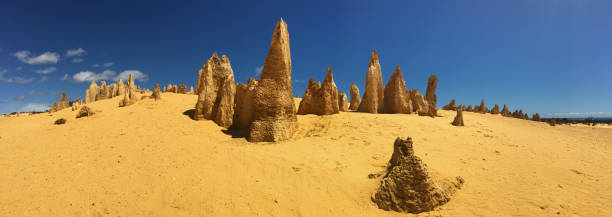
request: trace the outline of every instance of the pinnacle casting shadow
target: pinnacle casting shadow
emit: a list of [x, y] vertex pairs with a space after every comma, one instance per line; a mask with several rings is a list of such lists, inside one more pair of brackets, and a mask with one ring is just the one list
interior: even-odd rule
[[188, 116], [190, 119], [195, 120], [193, 117], [194, 112], [195, 114], [195, 109], [190, 109], [185, 111], [184, 110], [183, 115], [184, 115]]

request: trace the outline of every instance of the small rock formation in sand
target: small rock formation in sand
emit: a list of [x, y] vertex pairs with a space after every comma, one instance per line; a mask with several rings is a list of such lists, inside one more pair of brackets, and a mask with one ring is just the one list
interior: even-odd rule
[[322, 85], [311, 78], [298, 108], [297, 114], [303, 115], [304, 114], [329, 115], [339, 113], [339, 105], [338, 92], [337, 88], [333, 79], [333, 75], [331, 70], [328, 66], [327, 70], [327, 74], [324, 81]]
[[485, 107], [484, 99], [482, 99], [481, 102], [480, 106], [478, 106], [478, 112], [480, 113], [484, 113], [482, 114], [488, 113], [488, 110], [486, 106]]
[[100, 91], [99, 87], [98, 86], [95, 81], [92, 81], [89, 88], [87, 89], [85, 99], [85, 103], [88, 104], [96, 101], [96, 98]]
[[391, 76], [387, 84], [384, 88], [383, 113], [395, 113], [412, 114], [412, 107], [410, 97], [410, 92], [406, 91], [405, 82], [399, 65], [397, 65], [395, 71]]
[[527, 113], [524, 113], [523, 115], [523, 119], [528, 120], [529, 120], [529, 117]]
[[492, 109], [491, 109], [490, 113], [493, 114], [498, 114], [500, 113], [499, 109], [499, 105], [497, 104], [496, 103]]
[[160, 90], [159, 83], [156, 83], [155, 88], [151, 96], [151, 98], [156, 99], [154, 100], [158, 100], [161, 99], [161, 95]]
[[436, 75], [431, 75], [428, 80], [428, 86], [427, 84], [426, 94], [425, 98], [429, 104], [429, 105], [434, 107], [437, 109], [436, 105], [437, 103], [437, 97], [435, 93], [435, 91], [437, 87], [437, 81], [438, 79]]
[[197, 103], [196, 104], [193, 119], [198, 120], [207, 119], [212, 120], [220, 126], [228, 128], [232, 125], [234, 113], [234, 107], [236, 91], [236, 86], [234, 83], [234, 74], [228, 57], [224, 54], [220, 59], [216, 52], [207, 61], [199, 72], [199, 79], [198, 83], [200, 86], [196, 88], [199, 90]]
[[381, 181], [378, 190], [372, 195], [371, 199], [380, 209], [411, 213], [417, 213], [429, 211], [450, 201], [452, 194], [463, 185], [463, 179], [457, 176], [455, 181], [444, 181], [439, 183], [435, 182], [430, 176], [427, 167], [419, 157], [415, 156], [413, 148], [413, 140], [408, 136], [406, 139], [396, 138], [394, 145], [394, 150], [388, 165], [387, 173]]
[[177, 92], [181, 94], [187, 94], [187, 86], [184, 84], [179, 84], [178, 89], [178, 91]]
[[361, 99], [358, 87], [353, 83], [352, 82], [350, 89], [350, 97], [351, 99], [349, 109], [352, 110], [357, 110], [361, 102]]
[[537, 122], [541, 121], [540, 115], [537, 113], [536, 113], [532, 115], [532, 120], [535, 121], [539, 121]]
[[457, 110], [457, 108], [456, 104], [455, 99], [452, 99], [450, 103], [447, 105], [443, 106], [443, 108], [441, 109], [446, 110]]
[[60, 101], [55, 103], [49, 108], [49, 112], [56, 112], [63, 109], [70, 107], [70, 105], [65, 92], [62, 92], [62, 96]]
[[58, 119], [53, 123], [56, 125], [61, 125], [66, 123], [66, 119], [62, 118]]
[[555, 119], [550, 119], [548, 123], [549, 123], [550, 126], [556, 126], [556, 124], [557, 124]]
[[511, 115], [507, 106], [507, 105], [504, 104], [504, 106], [501, 112], [502, 116], [506, 117], [510, 117]]
[[78, 118], [90, 116], [94, 114], [95, 114], [93, 110], [90, 108], [86, 106], [83, 106], [79, 111], [76, 116], [76, 118]]
[[457, 111], [457, 113], [455, 118], [453, 122], [452, 121], [452, 125], [457, 126], [464, 126], [464, 123], [462, 114], [462, 110], [463, 109], [459, 108], [455, 110]]
[[238, 83], [236, 86], [235, 103], [235, 109], [234, 113], [232, 129], [245, 129], [249, 128], [251, 123], [254, 119], [254, 105], [253, 98], [254, 100], [255, 89], [258, 85], [258, 81], [252, 78], [249, 78], [247, 84]]
[[471, 105], [468, 106], [466, 111], [471, 112], [473, 112], [473, 109]]
[[134, 104], [138, 99], [136, 95], [137, 91], [136, 87], [134, 83], [134, 78], [133, 80], [132, 74], [130, 74], [126, 85], [125, 88], [124, 98], [119, 104], [120, 107], [128, 106]]
[[382, 81], [382, 77], [381, 68], [376, 50], [372, 54], [370, 60], [366, 77], [366, 85], [365, 92], [357, 111], [361, 112], [374, 113], [378, 113], [382, 112], [383, 106], [384, 89]]
[[338, 91], [338, 102], [339, 110], [343, 112], [347, 112], [349, 107], [348, 98], [346, 94], [340, 91]]
[[254, 94], [254, 118], [249, 130], [248, 141], [253, 142], [275, 142], [289, 139], [293, 136], [298, 126], [291, 79], [291, 60], [289, 40], [289, 35], [286, 23], [281, 19], [276, 25], [272, 38], [269, 52], [266, 58], [260, 78]]
[[195, 94], [194, 91], [194, 90], [193, 86], [190, 86], [190, 90], [189, 90], [188, 94]]

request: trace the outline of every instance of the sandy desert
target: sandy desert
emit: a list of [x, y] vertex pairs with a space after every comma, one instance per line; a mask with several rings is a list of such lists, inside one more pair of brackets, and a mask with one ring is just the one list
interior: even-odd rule
[[[161, 100], [141, 100], [128, 107], [117, 107], [121, 97], [86, 104], [96, 112], [93, 116], [75, 119], [76, 111], [65, 109], [58, 112], [0, 117], [0, 166], [3, 170], [0, 182], [0, 216], [405, 216], [410, 214], [378, 209], [371, 199], [382, 178], [370, 175], [383, 173], [393, 150], [393, 141], [398, 137], [412, 137], [416, 154], [426, 163], [433, 178], [439, 180], [460, 176], [466, 181], [448, 203], [430, 212], [421, 213], [413, 216], [612, 216], [612, 166], [612, 128], [562, 125], [553, 127], [546, 123], [464, 111], [465, 127], [456, 127], [451, 125], [456, 112], [440, 110], [436, 118], [415, 115], [348, 112], [327, 116], [298, 115], [299, 128], [292, 139], [274, 143], [250, 143], [238, 133], [227, 131], [210, 120], [194, 121], [189, 115], [198, 96], [187, 94], [162, 93]], [[53, 125], [57, 118], [66, 118], [66, 125]]]

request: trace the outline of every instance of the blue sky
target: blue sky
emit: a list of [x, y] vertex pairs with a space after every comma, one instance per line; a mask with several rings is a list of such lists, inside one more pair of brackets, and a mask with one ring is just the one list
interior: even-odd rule
[[408, 87], [424, 92], [428, 75], [438, 75], [438, 104], [445, 105], [454, 97], [459, 104], [478, 104], [483, 97], [487, 106], [507, 104], [512, 110], [520, 108], [530, 113], [537, 112], [546, 116], [612, 116], [612, 5], [612, 1], [592, 1], [528, 0], [496, 1], [482, 0], [450, 1], [263, 1], [129, 1], [1, 1], [0, 6], [0, 114], [46, 106], [59, 99], [59, 92], [66, 91], [70, 99], [83, 97], [91, 79], [115, 80], [120, 74], [139, 73], [138, 85], [151, 89], [157, 81], [161, 85], [183, 83], [194, 86], [199, 68], [215, 52], [228, 55], [235, 73], [236, 82], [246, 82], [263, 65], [275, 23], [282, 17], [288, 24], [291, 40], [294, 94], [302, 95], [310, 77], [323, 81], [327, 65], [333, 68], [336, 83], [340, 90], [348, 93], [351, 82], [355, 82], [363, 93], [367, 66], [371, 52], [378, 49], [383, 72], [383, 83], [387, 82], [396, 65], [400, 64]]

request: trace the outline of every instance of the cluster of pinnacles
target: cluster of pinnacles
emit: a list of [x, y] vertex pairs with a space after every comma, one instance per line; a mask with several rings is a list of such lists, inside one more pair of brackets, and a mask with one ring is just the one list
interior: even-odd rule
[[166, 93], [167, 92], [171, 93], [188, 94], [194, 94], [194, 90], [192, 85], [190, 88], [190, 90], [187, 90], [187, 86], [184, 84], [179, 84], [178, 86], [176, 85], [168, 84], [166, 88], [165, 86], [162, 90], [162, 92]]
[[[495, 104], [493, 108], [489, 110], [485, 105], [484, 99], [482, 99], [480, 105], [475, 105], [474, 107], [470, 106], [461, 105], [457, 106], [455, 100], [456, 99], [452, 99], [450, 103], [442, 107], [443, 110], [450, 110], [457, 111], [457, 116], [452, 124], [456, 126], [464, 126], [462, 116], [462, 111], [474, 112], [479, 113], [485, 114], [489, 113], [495, 115], [500, 114], [505, 117], [512, 117], [522, 119], [529, 120], [529, 117], [527, 113], [523, 113], [522, 109], [516, 110], [511, 113], [506, 104], [500, 112], [499, 108], [499, 104]], [[538, 113], [534, 113], [531, 120], [536, 121], [542, 121]]]
[[199, 72], [196, 90], [198, 97], [193, 118], [197, 120], [204, 119], [211, 119], [221, 126], [233, 129], [248, 129], [247, 139], [252, 142], [261, 142], [266, 141], [271, 142], [285, 140], [291, 138], [297, 128], [297, 120], [291, 80], [291, 60], [289, 44], [289, 35], [286, 24], [282, 19], [276, 24], [270, 47], [261, 75], [259, 79], [248, 78], [248, 84], [234, 84], [234, 75], [228, 57], [223, 55], [220, 59], [216, 53], [207, 61]]

